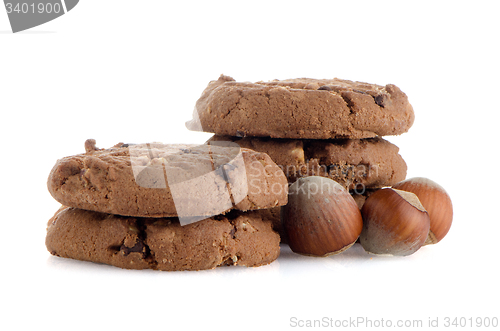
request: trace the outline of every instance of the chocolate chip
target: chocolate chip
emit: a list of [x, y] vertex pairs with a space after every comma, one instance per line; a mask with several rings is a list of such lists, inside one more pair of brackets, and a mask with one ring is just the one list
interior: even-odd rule
[[236, 137], [245, 137], [245, 133], [243, 131], [237, 130], [236, 133]]
[[135, 145], [133, 144], [125, 144], [121, 142], [118, 143], [113, 146], [113, 148], [117, 148], [128, 147], [132, 145]]
[[137, 239], [135, 245], [132, 247], [131, 248], [124, 245], [121, 246], [120, 249], [124, 254], [125, 255], [127, 255], [133, 252], [136, 252], [143, 253], [143, 256], [145, 256], [146, 252], [145, 246], [143, 242], [139, 239]]
[[317, 89], [320, 90], [332, 91], [332, 88], [330, 86], [324, 85], [320, 87]]
[[362, 94], [369, 94], [365, 92], [360, 90], [354, 89], [353, 88], [353, 92], [359, 93]]
[[387, 94], [378, 94], [374, 99], [376, 104], [382, 107], [385, 107], [391, 104], [391, 100], [388, 96]]

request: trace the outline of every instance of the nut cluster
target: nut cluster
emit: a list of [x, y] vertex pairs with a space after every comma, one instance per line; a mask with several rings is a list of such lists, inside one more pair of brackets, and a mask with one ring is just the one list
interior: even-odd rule
[[289, 187], [289, 203], [283, 207], [282, 214], [283, 225], [289, 246], [296, 253], [315, 256], [326, 256], [343, 252], [354, 244], [358, 239], [365, 251], [375, 254], [406, 256], [414, 253], [424, 245], [437, 243], [446, 235], [451, 226], [453, 215], [451, 199], [444, 189], [436, 183], [426, 178], [414, 178], [403, 181], [390, 188], [380, 189], [368, 197], [360, 211], [351, 195], [340, 185], [331, 179], [315, 176], [301, 178]]

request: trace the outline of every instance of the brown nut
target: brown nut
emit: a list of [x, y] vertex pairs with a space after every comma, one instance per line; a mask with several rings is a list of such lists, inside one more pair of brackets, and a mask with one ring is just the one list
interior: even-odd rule
[[363, 206], [361, 211], [363, 218], [363, 229], [360, 236], [360, 243], [367, 252], [377, 254], [406, 256], [414, 253], [425, 243], [430, 227], [430, 220], [427, 212], [420, 202], [415, 194], [408, 192], [389, 188], [385, 188], [377, 191], [368, 198]]
[[305, 255], [318, 256], [326, 256], [339, 253], [344, 251], [355, 243], [361, 232], [362, 226], [361, 214], [352, 196], [338, 183], [328, 178], [316, 176], [300, 178], [289, 187], [289, 200], [287, 205], [283, 207], [283, 227], [288, 239], [288, 243], [293, 252]]
[[393, 188], [405, 191], [411, 192], [417, 195], [421, 203], [429, 214], [430, 220], [430, 230], [425, 245], [430, 244], [434, 244], [442, 240], [446, 235], [451, 227], [453, 216], [453, 209], [451, 199], [443, 187], [428, 178], [416, 177], [401, 182], [393, 186]]

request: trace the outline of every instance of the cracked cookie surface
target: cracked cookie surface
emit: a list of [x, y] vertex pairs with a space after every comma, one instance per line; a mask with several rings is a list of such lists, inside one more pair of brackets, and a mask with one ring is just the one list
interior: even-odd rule
[[52, 255], [80, 260], [107, 264], [128, 269], [150, 269], [170, 271], [181, 270], [196, 270], [211, 269], [224, 265], [237, 265], [253, 267], [272, 263], [279, 255], [280, 236], [272, 230], [271, 221], [264, 218], [257, 212], [245, 212], [233, 211], [224, 216], [220, 215], [184, 226], [180, 225], [177, 218], [142, 218], [126, 217], [66, 207], [62, 207], [48, 222], [46, 241], [46, 247]]
[[274, 138], [319, 139], [347, 138], [356, 139], [387, 135], [397, 135], [408, 131], [414, 120], [414, 113], [406, 95], [397, 86], [390, 84], [384, 86], [338, 79], [312, 79], [306, 78], [250, 83], [236, 82], [233, 78], [222, 75], [218, 80], [210, 82], [196, 104], [192, 120], [186, 123], [189, 130], [212, 132], [220, 135], [269, 137]]
[[246, 211], [280, 206], [287, 203], [287, 181], [283, 172], [266, 154], [242, 148], [235, 144], [230, 147], [226, 145], [168, 145], [157, 143], [130, 145], [120, 143], [109, 149], [96, 148], [94, 140], [87, 140], [85, 144], [86, 153], [63, 158], [57, 161], [48, 178], [48, 189], [52, 196], [63, 205], [106, 213], [141, 217], [208, 216], [217, 215], [233, 209]]

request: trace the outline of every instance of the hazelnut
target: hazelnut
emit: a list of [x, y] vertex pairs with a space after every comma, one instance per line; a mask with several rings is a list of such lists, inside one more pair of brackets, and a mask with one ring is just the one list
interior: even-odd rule
[[451, 226], [453, 217], [453, 209], [451, 199], [443, 187], [428, 178], [416, 177], [401, 182], [393, 186], [393, 188], [405, 191], [411, 192], [417, 195], [421, 203], [428, 212], [430, 219], [430, 231], [425, 245], [430, 244], [434, 244], [443, 239], [448, 232]]
[[360, 243], [367, 252], [375, 254], [382, 254], [404, 256], [412, 254], [418, 250], [425, 242], [430, 229], [430, 220], [427, 212], [415, 194], [408, 192], [390, 188], [385, 188], [377, 191], [368, 197], [361, 210], [363, 221], [363, 229], [360, 236]]
[[338, 183], [328, 178], [316, 176], [300, 178], [290, 186], [288, 204], [283, 207], [283, 227], [290, 247], [293, 252], [305, 255], [318, 256], [326, 256], [343, 252], [355, 243], [362, 229], [362, 221], [361, 214], [352, 196]]

